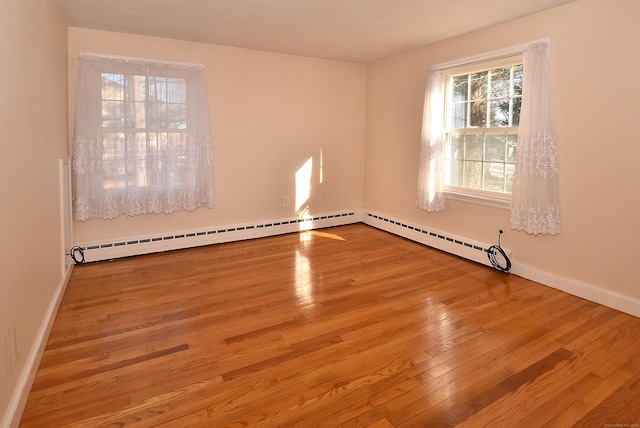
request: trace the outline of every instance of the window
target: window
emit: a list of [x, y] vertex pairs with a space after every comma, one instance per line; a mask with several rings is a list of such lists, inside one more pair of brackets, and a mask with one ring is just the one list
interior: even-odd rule
[[533, 234], [555, 234], [560, 232], [559, 173], [550, 61], [551, 39], [545, 39], [434, 65], [429, 70], [426, 85], [420, 148], [416, 206], [428, 212], [440, 212], [445, 210], [445, 196], [497, 206], [511, 208], [511, 228]]
[[125, 161], [118, 164], [116, 168], [102, 170], [103, 189], [108, 189], [144, 187], [154, 187], [168, 185], [187, 188], [192, 185], [194, 177], [187, 168], [186, 159], [188, 155], [186, 108], [186, 79], [182, 78], [105, 72], [101, 74], [102, 85], [102, 106], [101, 123], [103, 131], [103, 161], [115, 161], [119, 153], [126, 153]]
[[511, 59], [497, 65], [493, 63], [488, 66], [457, 67], [448, 71], [445, 77], [445, 111], [443, 135], [444, 149], [444, 180], [445, 190], [449, 193], [507, 200], [512, 190], [518, 135], [518, 130], [522, 101], [523, 67], [521, 58]]
[[74, 216], [78, 221], [94, 217], [109, 219], [122, 215], [162, 213], [213, 206], [212, 153], [206, 90], [202, 66], [133, 59], [83, 55], [79, 77], [74, 148]]

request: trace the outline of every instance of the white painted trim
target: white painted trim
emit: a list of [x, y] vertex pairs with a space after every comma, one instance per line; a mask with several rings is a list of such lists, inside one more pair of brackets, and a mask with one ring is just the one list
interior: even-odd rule
[[511, 195], [506, 195], [506, 197], [499, 195], [494, 196], [485, 192], [484, 194], [480, 192], [476, 194], [465, 193], [456, 191], [451, 188], [445, 188], [444, 191], [445, 198], [455, 200], [489, 206], [497, 208], [506, 209], [511, 209]]
[[34, 380], [50, 333], [54, 323], [60, 303], [70, 279], [73, 268], [73, 265], [69, 265], [57, 288], [54, 296], [45, 314], [35, 339], [29, 352], [16, 386], [11, 397], [4, 417], [0, 424], [0, 427], [16, 428], [18, 427]]
[[519, 276], [559, 290], [585, 299], [640, 318], [640, 299], [633, 298], [583, 281], [554, 274], [519, 262], [512, 270], [512, 273]]
[[71, 177], [72, 177], [71, 166], [71, 162], [69, 157], [59, 159], [59, 176], [60, 198], [60, 220], [61, 242], [61, 274], [64, 278], [68, 269], [73, 263], [69, 253], [72, 245], [73, 239], [72, 198]]
[[548, 53], [550, 52], [551, 44], [551, 37], [541, 39], [532, 41], [495, 50], [474, 55], [434, 64], [430, 69], [434, 71], [445, 70], [453, 68], [481, 62], [490, 61], [495, 59], [506, 58], [520, 54], [521, 54], [530, 46], [536, 43], [546, 43], [549, 47]]
[[[395, 218], [371, 211], [365, 211], [363, 221], [366, 224], [425, 245], [493, 268], [490, 262], [486, 250], [493, 244], [490, 244], [446, 232], [432, 228], [409, 223]], [[503, 249], [509, 258], [511, 256], [511, 251], [507, 249]]]
[[83, 248], [86, 262], [91, 262], [138, 255], [189, 248], [264, 237], [309, 230], [361, 222], [363, 209], [351, 209], [342, 211], [316, 214], [303, 218], [295, 217], [266, 220], [255, 222], [214, 226], [206, 228], [177, 231], [145, 236], [133, 236], [111, 239], [107, 242], [103, 241], [79, 242], [73, 245]]

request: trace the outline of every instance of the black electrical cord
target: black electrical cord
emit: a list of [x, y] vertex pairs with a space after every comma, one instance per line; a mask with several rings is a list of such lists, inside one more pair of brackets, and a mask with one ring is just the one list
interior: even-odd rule
[[[83, 248], [78, 246], [73, 246], [75, 247], [72, 247], [69, 253], [70, 256], [73, 260], [75, 264], [80, 264], [85, 263], [84, 249]], [[79, 253], [80, 257], [78, 258], [75, 256]]]
[[[511, 263], [508, 257], [503, 249], [501, 248], [500, 243], [501, 234], [504, 232], [500, 229], [498, 239], [498, 245], [493, 245], [487, 249], [487, 253], [489, 260], [494, 268], [498, 270], [503, 272], [508, 273], [511, 268]], [[502, 262], [497, 259], [501, 256]]]

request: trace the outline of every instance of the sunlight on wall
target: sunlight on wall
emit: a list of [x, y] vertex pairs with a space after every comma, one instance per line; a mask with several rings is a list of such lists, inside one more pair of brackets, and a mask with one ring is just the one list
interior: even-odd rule
[[313, 225], [312, 222], [312, 218], [313, 218], [309, 212], [309, 207], [307, 206], [298, 215], [299, 219], [306, 220], [300, 223], [299, 224], [299, 230], [302, 231], [307, 231], [312, 230]]
[[311, 192], [311, 183], [312, 173], [313, 157], [310, 157], [296, 173], [295, 176], [295, 211], [298, 212], [309, 199]]
[[310, 211], [311, 205], [312, 180], [317, 179], [320, 186], [323, 182], [324, 178], [323, 171], [323, 165], [324, 159], [322, 150], [320, 150], [318, 163], [315, 166], [318, 167], [318, 174], [314, 179], [313, 162], [313, 156], [310, 156], [299, 169], [295, 172], [295, 185], [294, 204], [295, 212], [300, 220], [305, 220], [300, 222], [299, 231], [307, 231], [313, 229], [313, 216]]

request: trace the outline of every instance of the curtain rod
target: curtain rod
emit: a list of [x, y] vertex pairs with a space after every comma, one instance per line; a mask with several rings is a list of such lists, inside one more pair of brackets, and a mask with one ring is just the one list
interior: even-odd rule
[[153, 64], [160, 64], [165, 65], [204, 70], [204, 65], [202, 64], [182, 62], [145, 58], [121, 56], [115, 55], [81, 52], [78, 59], [89, 58], [97, 58], [109, 60], [118, 60], [127, 62]]

